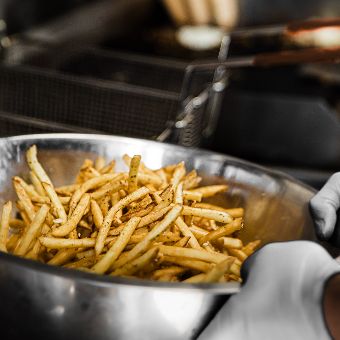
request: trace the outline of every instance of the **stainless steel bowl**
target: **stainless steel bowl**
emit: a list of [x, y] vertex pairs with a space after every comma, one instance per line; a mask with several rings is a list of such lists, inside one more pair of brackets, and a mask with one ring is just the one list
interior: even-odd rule
[[[195, 337], [229, 296], [239, 290], [238, 284], [208, 285], [193, 286], [176, 283], [165, 283], [100, 276], [46, 265], [6, 254], [0, 252], [0, 315], [1, 337], [5, 339], [31, 337], [54, 339], [139, 339], [189, 339]], [[99, 154], [109, 158], [121, 159], [122, 154], [141, 154], [143, 160], [149, 167], [154, 168], [184, 160], [188, 169], [195, 168], [204, 178], [205, 182], [228, 182], [229, 192], [220, 199], [221, 203], [232, 207], [243, 206], [246, 212], [245, 217], [246, 228], [240, 235], [244, 241], [260, 238], [265, 242], [304, 239], [314, 239], [313, 227], [308, 208], [308, 202], [314, 193], [313, 189], [283, 174], [231, 157], [196, 149], [192, 149], [142, 140], [111, 136], [72, 134], [51, 134], [14, 137], [0, 140], [0, 203], [14, 197], [10, 178], [16, 174], [23, 174], [28, 170], [25, 161], [25, 151], [31, 144], [37, 144], [39, 151], [39, 158], [57, 185], [71, 183], [84, 158], [94, 158]], [[118, 161], [118, 167], [123, 167], [123, 163]]]

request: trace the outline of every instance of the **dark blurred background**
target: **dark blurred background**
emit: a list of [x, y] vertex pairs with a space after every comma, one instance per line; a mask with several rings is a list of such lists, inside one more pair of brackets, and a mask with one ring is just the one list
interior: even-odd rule
[[[242, 58], [259, 53], [320, 47], [337, 47], [340, 32], [338, 24], [318, 35], [318, 40], [294, 39], [286, 34], [286, 24], [312, 18], [340, 18], [340, 2], [336, 0], [312, 0], [304, 1], [280, 0], [198, 0], [171, 0], [163, 1], [141, 0], [49, 0], [1, 0], [0, 5], [0, 32], [1, 51], [0, 80], [0, 136], [40, 132], [88, 132], [116, 134], [155, 139], [183, 109], [181, 90], [187, 64], [207, 61], [217, 61], [220, 45], [199, 49], [191, 48], [179, 41], [178, 34], [184, 26], [209, 27], [232, 37], [228, 58]], [[243, 158], [284, 171], [318, 188], [323, 184], [330, 174], [338, 170], [340, 163], [340, 69], [336, 63], [299, 63], [277, 66], [223, 69], [225, 90], [221, 94], [209, 90], [209, 99], [201, 109], [193, 112], [200, 119], [191, 121], [182, 139], [184, 145], [197, 146]], [[192, 99], [214, 83], [213, 70], [192, 77], [188, 91]], [[204, 128], [211, 110], [218, 111], [218, 120], [214, 131], [209, 138], [204, 138]], [[254, 34], [255, 27], [261, 30]]]

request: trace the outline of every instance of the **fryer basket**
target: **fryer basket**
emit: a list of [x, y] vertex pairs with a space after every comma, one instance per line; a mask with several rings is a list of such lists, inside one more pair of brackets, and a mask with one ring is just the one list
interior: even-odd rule
[[[38, 45], [34, 47], [34, 53], [29, 53], [25, 56], [25, 48], [18, 54], [25, 57], [16, 60], [7, 59], [0, 67], [0, 111], [7, 112], [0, 119], [7, 123], [0, 126], [0, 135], [5, 136], [38, 132], [79, 132], [112, 134], [165, 141], [191, 147], [202, 146], [204, 125], [210, 94], [199, 105], [190, 105], [190, 120], [178, 129], [176, 123], [187, 109], [186, 105], [203, 92], [210, 93], [210, 85], [214, 74], [213, 70], [198, 73], [184, 85], [187, 87], [183, 90], [183, 82], [189, 64], [178, 61], [123, 53], [92, 47], [59, 50], [54, 46], [42, 46]], [[5, 118], [12, 114], [20, 117], [20, 123], [17, 127], [13, 119]], [[24, 121], [28, 121], [27, 132], [24, 128]], [[183, 91], [188, 95], [183, 99]], [[42, 130], [44, 124], [46, 129]]]

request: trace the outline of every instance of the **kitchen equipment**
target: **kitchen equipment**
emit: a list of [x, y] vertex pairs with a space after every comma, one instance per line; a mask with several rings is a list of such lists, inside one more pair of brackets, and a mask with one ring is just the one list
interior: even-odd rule
[[[159, 58], [148, 57], [104, 50], [92, 47], [68, 49], [58, 53], [59, 47], [36, 43], [31, 43], [30, 48], [34, 45], [37, 50], [34, 55], [25, 56], [25, 61], [10, 57], [0, 68], [0, 110], [17, 115], [29, 120], [30, 117], [40, 120], [50, 126], [49, 130], [53, 129], [56, 123], [70, 125], [74, 132], [82, 132], [78, 128], [86, 128], [98, 133], [110, 133], [128, 136], [171, 141], [186, 146], [200, 146], [203, 141], [202, 131], [208, 126], [208, 109], [210, 116], [219, 109], [215, 103], [223, 94], [223, 77], [214, 78], [214, 68], [197, 73], [187, 81], [183, 81], [190, 69], [187, 63]], [[219, 57], [220, 62], [227, 58], [228, 45], [223, 43]], [[140, 128], [145, 122], [149, 123], [142, 129]], [[185, 119], [184, 123], [176, 123]], [[219, 87], [213, 87], [216, 82]]]
[[[3, 338], [44, 337], [51, 339], [129, 339], [133, 340], [154, 339], [193, 339], [230, 295], [238, 291], [238, 284], [230, 283], [219, 285], [189, 285], [132, 280], [122, 278], [99, 276], [58, 267], [47, 266], [0, 252], [0, 321]], [[0, 139], [0, 203], [15, 196], [11, 188], [11, 179], [14, 174], [26, 173], [25, 151], [31, 144], [36, 144], [39, 150], [39, 159], [57, 186], [72, 181], [84, 157], [94, 159], [98, 154], [119, 160], [124, 153], [141, 155], [147, 166], [154, 168], [184, 160], [188, 169], [196, 168], [206, 183], [228, 183], [229, 189], [222, 202], [231, 207], [241, 206], [245, 207], [245, 221], [247, 228], [238, 235], [245, 241], [260, 237], [264, 243], [275, 240], [314, 239], [314, 231], [308, 208], [308, 202], [314, 193], [313, 189], [283, 174], [234, 158], [210, 152], [143, 140], [112, 136], [77, 134], [46, 134], [13, 137]], [[123, 161], [117, 161], [118, 170], [123, 166]]]

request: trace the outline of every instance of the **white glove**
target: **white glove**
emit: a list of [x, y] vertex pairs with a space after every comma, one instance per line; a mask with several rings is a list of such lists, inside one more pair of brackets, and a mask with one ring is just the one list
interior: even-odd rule
[[212, 321], [200, 336], [198, 340], [229, 340], [281, 340], [299, 340], [303, 339], [314, 340], [331, 339], [323, 318], [322, 307], [322, 300], [324, 285], [329, 277], [333, 274], [340, 271], [340, 265], [320, 246], [310, 241], [292, 241], [281, 243], [273, 243], [265, 246], [250, 257], [242, 268], [242, 275], [245, 281], [240, 292], [232, 296], [221, 309]]
[[310, 208], [315, 224], [317, 234], [319, 238], [323, 240], [327, 240], [334, 245], [340, 247], [340, 218], [337, 220], [337, 212], [340, 206], [340, 172], [331, 176], [330, 178], [321, 190], [314, 196], [310, 202]]

